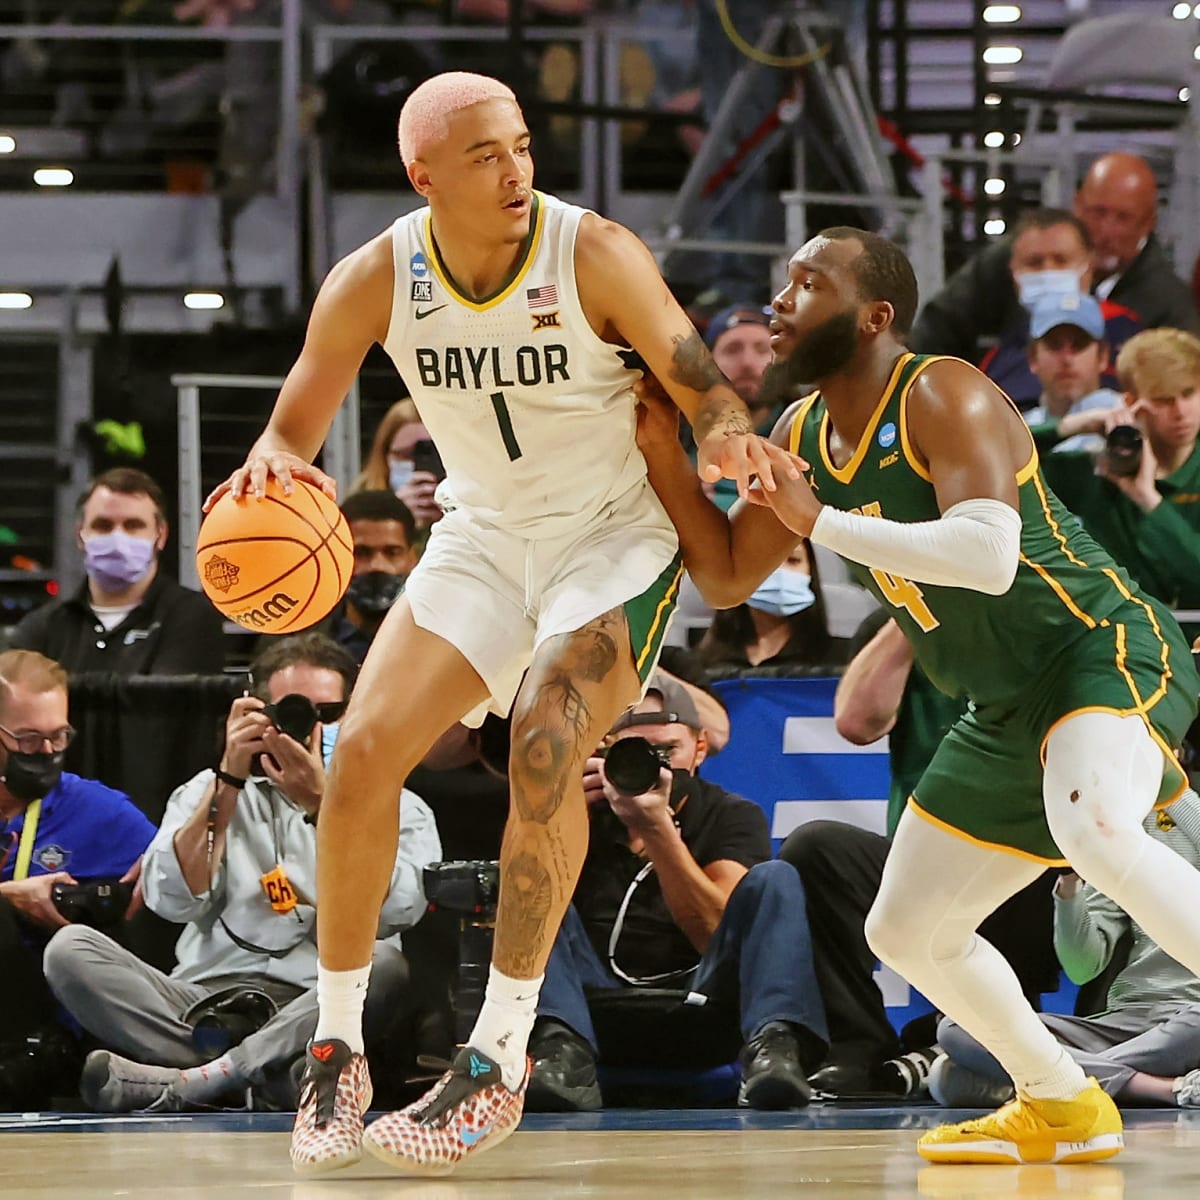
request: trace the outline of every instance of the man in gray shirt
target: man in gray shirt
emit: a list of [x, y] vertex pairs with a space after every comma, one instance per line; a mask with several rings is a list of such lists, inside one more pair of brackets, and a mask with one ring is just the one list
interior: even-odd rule
[[[328, 637], [312, 632], [272, 641], [251, 667], [255, 693], [234, 701], [226, 726], [225, 748], [216, 771], [204, 770], [172, 795], [160, 830], [144, 854], [142, 880], [147, 906], [167, 920], [186, 923], [177, 945], [178, 964], [169, 977], [142, 962], [109, 938], [88, 928], [70, 925], [51, 940], [43, 960], [47, 979], [59, 1002], [107, 1048], [89, 1055], [80, 1085], [84, 1101], [99, 1111], [173, 1110], [211, 1103], [248, 1088], [260, 1089], [280, 1107], [296, 1103], [290, 1067], [303, 1053], [316, 1023], [316, 835], [327, 762], [357, 669], [350, 655]], [[382, 909], [367, 1011], [369, 1028], [383, 1026], [396, 1010], [408, 976], [397, 936], [424, 913], [423, 868], [442, 856], [433, 813], [407, 789], [401, 799], [401, 830], [388, 894]], [[236, 1030], [235, 1037], [260, 1024], [237, 1044], [220, 1045], [222, 1030]]]

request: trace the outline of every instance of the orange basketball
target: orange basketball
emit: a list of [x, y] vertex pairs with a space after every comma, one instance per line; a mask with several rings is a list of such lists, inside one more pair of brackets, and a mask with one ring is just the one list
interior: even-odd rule
[[228, 492], [220, 498], [205, 518], [200, 528], [196, 553], [197, 570], [204, 591], [222, 615], [253, 631], [277, 634], [300, 631], [318, 622], [334, 608], [349, 584], [353, 568], [353, 540], [347, 522], [335, 503], [314, 486], [296, 479], [291, 496], [285, 496], [279, 483], [272, 477], [261, 501], [247, 495], [235, 501]]

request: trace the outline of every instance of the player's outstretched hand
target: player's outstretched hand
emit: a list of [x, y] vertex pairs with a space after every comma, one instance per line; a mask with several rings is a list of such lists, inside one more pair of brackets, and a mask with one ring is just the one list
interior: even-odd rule
[[802, 472], [810, 466], [807, 462], [773, 443], [768, 442], [766, 453], [772, 464], [776, 481], [775, 488], [752, 488], [746, 498], [752, 504], [771, 508], [781, 523], [802, 536], [809, 536], [822, 506]]
[[800, 469], [787, 453], [771, 454], [780, 449], [763, 437], [718, 425], [698, 444], [698, 471], [702, 480], [714, 483], [722, 477], [736, 480], [739, 497], [749, 498], [752, 479], [756, 478], [762, 489], [770, 493], [776, 489], [778, 480], [787, 478], [800, 479]]
[[277, 479], [285, 495], [291, 495], [294, 480], [300, 479], [318, 488], [332, 500], [337, 501], [336, 483], [333, 478], [299, 456], [286, 451], [274, 451], [253, 456], [212, 491], [204, 502], [203, 511], [208, 512], [219, 498], [228, 491], [236, 500], [247, 493], [260, 500], [265, 494], [268, 479], [272, 477]]

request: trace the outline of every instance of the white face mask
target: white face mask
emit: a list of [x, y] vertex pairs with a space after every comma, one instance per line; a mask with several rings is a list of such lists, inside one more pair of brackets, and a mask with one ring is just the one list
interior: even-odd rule
[[1086, 268], [1076, 270], [1064, 269], [1024, 272], [1016, 277], [1020, 303], [1028, 310], [1044, 297], [1051, 296], [1075, 295], [1081, 293], [1081, 281]]

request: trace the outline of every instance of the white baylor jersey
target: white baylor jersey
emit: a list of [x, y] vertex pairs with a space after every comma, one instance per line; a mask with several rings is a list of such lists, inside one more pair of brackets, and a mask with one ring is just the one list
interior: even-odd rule
[[438, 492], [446, 507], [464, 508], [479, 520], [526, 537], [555, 537], [592, 522], [603, 508], [646, 477], [645, 462], [635, 443], [635, 401], [630, 387], [640, 374], [626, 365], [620, 349], [601, 340], [588, 324], [578, 296], [574, 262], [576, 232], [587, 210], [536, 192], [526, 253], [503, 290], [479, 302], [462, 295], [446, 271], [432, 238], [430, 211], [424, 207], [398, 219], [392, 228], [395, 280], [390, 324], [384, 347], [400, 372], [443, 459], [448, 476]]

